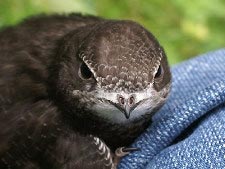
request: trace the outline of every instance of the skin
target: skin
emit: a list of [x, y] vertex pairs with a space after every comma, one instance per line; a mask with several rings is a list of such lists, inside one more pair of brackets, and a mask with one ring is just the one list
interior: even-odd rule
[[139, 135], [151, 124], [151, 117], [165, 102], [170, 89], [171, 77], [165, 53], [160, 45], [151, 33], [135, 22], [107, 20], [98, 17], [76, 15], [64, 16], [41, 16], [30, 19], [14, 27], [6, 28], [0, 32], [0, 125], [0, 168], [26, 169], [65, 168], [69, 169], [76, 168], [115, 168], [112, 159], [113, 153], [118, 147], [129, 146], [134, 140]]

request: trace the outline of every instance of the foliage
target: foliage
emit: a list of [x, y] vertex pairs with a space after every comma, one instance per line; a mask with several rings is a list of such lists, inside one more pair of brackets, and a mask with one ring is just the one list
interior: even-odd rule
[[212, 50], [224, 47], [225, 45], [224, 31], [225, 27], [225, 0], [191, 0], [187, 1], [181, 0], [170, 0], [166, 1], [160, 0], [86, 0], [65, 0], [61, 1], [57, 0], [0, 0], [0, 26], [15, 24], [20, 21], [25, 17], [39, 13], [51, 13], [55, 12], [60, 13], [75, 12], [79, 12], [93, 14], [108, 18], [119, 19], [132, 19], [142, 24], [154, 34], [158, 38], [168, 55], [170, 63], [174, 64], [195, 55]]

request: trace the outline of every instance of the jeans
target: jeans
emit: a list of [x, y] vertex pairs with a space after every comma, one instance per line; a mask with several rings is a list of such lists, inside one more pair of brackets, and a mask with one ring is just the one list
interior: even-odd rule
[[225, 169], [225, 48], [217, 51], [207, 53], [174, 66], [171, 71], [173, 76], [172, 89], [171, 93], [167, 102], [153, 117], [153, 122], [145, 132], [134, 142], [132, 146], [141, 148], [141, 150], [130, 154], [123, 159], [119, 165], [119, 169], [171, 169], [175, 168], [180, 169]]

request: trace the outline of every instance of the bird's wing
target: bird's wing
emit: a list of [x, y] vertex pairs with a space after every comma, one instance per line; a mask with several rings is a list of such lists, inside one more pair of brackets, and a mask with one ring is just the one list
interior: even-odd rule
[[3, 169], [9, 167], [16, 169], [31, 169], [37, 168], [43, 169], [47, 168], [62, 169], [87, 169], [91, 168], [98, 169], [111, 169], [115, 167], [112, 161], [112, 154], [107, 146], [99, 138], [88, 135], [89, 136], [82, 136], [72, 131], [62, 127], [58, 116], [59, 114], [53, 104], [47, 101], [40, 101], [32, 104], [25, 103], [25, 105], [19, 104], [14, 106], [10, 109], [1, 112], [0, 121], [1, 121], [0, 126], [0, 168]]
[[[36, 158], [40, 158], [48, 146], [54, 143], [59, 132], [57, 129], [59, 125], [58, 114], [57, 109], [51, 102], [42, 100], [35, 103], [30, 103], [28, 102], [23, 104], [19, 103], [6, 110], [1, 112], [0, 117], [0, 169], [8, 168], [19, 169], [26, 166], [31, 166], [31, 161]], [[2, 104], [2, 110], [4, 107]]]
[[112, 154], [109, 149], [102, 140], [96, 137], [94, 137], [90, 135], [86, 136], [82, 136], [73, 132], [67, 132], [71, 134], [66, 134], [58, 139], [55, 150], [55, 152], [51, 152], [48, 156], [50, 155], [52, 160], [54, 164], [54, 168], [72, 169], [76, 168], [77, 169], [91, 169], [89, 168], [98, 169], [114, 169], [115, 167], [112, 160]]

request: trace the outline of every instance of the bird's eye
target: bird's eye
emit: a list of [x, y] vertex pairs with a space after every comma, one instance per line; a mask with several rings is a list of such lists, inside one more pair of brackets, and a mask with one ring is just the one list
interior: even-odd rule
[[86, 80], [92, 78], [93, 76], [92, 72], [90, 70], [85, 63], [83, 63], [80, 65], [79, 74], [79, 75], [81, 78]]
[[156, 73], [154, 78], [157, 79], [162, 77], [163, 73], [163, 69], [161, 65], [160, 65], [157, 71], [157, 73]]

